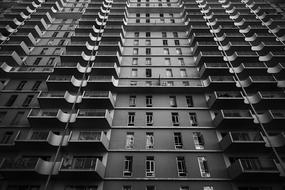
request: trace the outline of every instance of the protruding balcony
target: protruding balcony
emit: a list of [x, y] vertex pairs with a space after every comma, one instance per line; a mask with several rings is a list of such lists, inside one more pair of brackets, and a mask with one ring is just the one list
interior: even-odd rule
[[243, 152], [247, 152], [258, 151], [256, 152], [264, 151], [265, 149], [265, 143], [263, 139], [261, 134], [258, 132], [230, 132], [225, 136], [224, 136], [222, 140], [220, 142], [222, 149], [228, 152], [237, 152], [235, 151]]
[[234, 108], [245, 109], [249, 106], [244, 103], [244, 98], [241, 93], [242, 92], [236, 91], [238, 92], [230, 91], [215, 91], [209, 95], [209, 99], [207, 101], [209, 107], [213, 109], [217, 109], [221, 108], [226, 109], [230, 109], [234, 107]]
[[81, 179], [103, 180], [105, 173], [105, 167], [102, 162], [98, 158], [94, 157], [95, 158], [89, 157], [75, 157], [77, 158], [63, 159], [63, 160], [59, 173], [59, 177], [70, 179], [72, 178]]
[[230, 91], [236, 89], [235, 82], [233, 76], [209, 76], [208, 78], [203, 81], [205, 87], [206, 87], [210, 90], [226, 90]]
[[247, 180], [251, 179], [251, 180], [255, 179], [260, 181], [262, 178], [263, 180], [270, 179], [274, 179], [278, 180], [280, 173], [277, 168], [273, 160], [265, 159], [252, 159], [248, 158], [250, 159], [237, 159], [228, 169], [229, 174], [232, 179], [241, 180]]
[[200, 76], [203, 78], [205, 78], [211, 75], [224, 75], [222, 76], [232, 75], [229, 72], [229, 68], [225, 62], [220, 62], [222, 63], [204, 63], [201, 67], [199, 71]]
[[285, 119], [285, 111], [283, 110], [266, 110], [268, 111], [264, 111], [257, 114], [257, 116], [255, 115], [253, 115], [255, 125], [260, 123], [264, 124], [267, 128], [276, 129], [281, 129], [282, 131]]
[[69, 144], [67, 148], [71, 148], [72, 150], [76, 149], [77, 150], [89, 149], [96, 149], [96, 151], [105, 151], [108, 149], [109, 145], [109, 141], [107, 137], [103, 131], [73, 131], [69, 140]]
[[240, 127], [242, 128], [244, 126], [253, 126], [253, 118], [250, 111], [248, 110], [220, 110], [215, 113], [215, 116], [213, 120], [214, 125], [218, 128], [231, 127]]
[[99, 110], [91, 109], [93, 110], [84, 109], [80, 109], [79, 112], [76, 120], [77, 120], [76, 124], [78, 124], [81, 128], [88, 127], [93, 127], [99, 129], [103, 129], [110, 128], [112, 123], [113, 116], [113, 112], [108, 110]]

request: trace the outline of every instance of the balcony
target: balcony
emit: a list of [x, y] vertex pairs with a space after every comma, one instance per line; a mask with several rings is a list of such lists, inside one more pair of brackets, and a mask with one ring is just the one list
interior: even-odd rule
[[98, 131], [73, 131], [69, 140], [67, 149], [76, 150], [91, 149], [89, 150], [95, 149], [99, 152], [103, 151], [107, 151], [107, 150], [109, 146], [109, 141], [107, 137], [103, 131], [102, 132]]
[[260, 181], [261, 179], [264, 180], [278, 180], [280, 177], [280, 173], [277, 168], [273, 160], [261, 159], [237, 159], [235, 162], [228, 167], [228, 171], [231, 178], [237, 180], [256, 180]]
[[105, 167], [102, 162], [97, 158], [89, 157], [91, 158], [85, 157], [79, 157], [68, 160], [64, 158], [61, 167], [59, 171], [59, 177], [70, 179], [84, 179], [101, 180], [104, 178], [105, 172]]
[[[80, 95], [81, 100], [80, 104], [76, 105], [81, 109], [90, 108], [91, 105], [95, 106], [100, 109], [102, 108], [113, 109], [115, 104], [115, 96], [109, 91], [84, 91], [82, 95]], [[66, 92], [61, 91], [59, 92], [41, 92], [38, 96], [39, 103], [41, 108], [58, 108], [58, 105], [61, 105], [61, 107], [66, 108], [70, 108], [71, 105], [68, 100], [66, 94]]]
[[208, 78], [203, 81], [205, 87], [207, 87], [210, 91], [215, 90], [222, 90], [231, 91], [236, 89], [236, 83], [233, 76], [209, 76]]
[[246, 126], [246, 127], [253, 126], [253, 118], [250, 111], [248, 110], [220, 110], [215, 113], [215, 116], [213, 120], [213, 124], [218, 128], [222, 128], [227, 127], [227, 129], [230, 125], [230, 128], [237, 128], [235, 127], [242, 128]]
[[285, 110], [269, 110], [265, 111], [260, 111], [257, 115], [253, 115], [254, 121], [255, 124], [259, 124], [259, 122], [263, 123], [268, 129], [278, 129], [282, 130], [283, 129], [283, 125], [285, 120]]
[[203, 63], [199, 71], [200, 76], [203, 78], [210, 77], [208, 76], [215, 75], [221, 75], [225, 76], [232, 75], [229, 71], [229, 68], [225, 62], [217, 63], [210, 63], [206, 62], [208, 63]]
[[224, 136], [222, 140], [221, 139], [220, 144], [223, 150], [227, 152], [237, 152], [235, 151], [244, 152], [250, 152], [254, 151], [261, 152], [266, 150], [265, 147], [265, 142], [262, 137], [262, 135], [258, 132], [230, 132], [225, 136]]
[[250, 107], [244, 102], [244, 98], [241, 93], [242, 92], [236, 91], [238, 92], [228, 91], [214, 91], [214, 92], [210, 94], [208, 99], [207, 102], [208, 106], [213, 109], [229, 109], [233, 108], [242, 109], [246, 109]]
[[[93, 127], [103, 129], [110, 128], [112, 121], [113, 117], [113, 113], [112, 111], [104, 110], [95, 110], [97, 109], [87, 110], [81, 109], [74, 113], [73, 113], [71, 117], [69, 122], [71, 127], [78, 127], [82, 128], [87, 127]], [[60, 126], [64, 126], [69, 119], [69, 113], [66, 111], [59, 110], [53, 109], [32, 109], [28, 115], [28, 119], [31, 125], [39, 128], [49, 126], [55, 126], [55, 129]]]
[[201, 51], [195, 58], [195, 65], [200, 67], [202, 63], [203, 65], [205, 62], [209, 62], [213, 63], [217, 62], [219, 63], [224, 62], [222, 53], [221, 52], [217, 50], [218, 51]]

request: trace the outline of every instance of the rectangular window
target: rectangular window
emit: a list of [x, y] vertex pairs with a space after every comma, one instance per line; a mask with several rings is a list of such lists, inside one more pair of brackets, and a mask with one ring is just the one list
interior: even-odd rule
[[14, 133], [13, 131], [6, 131], [2, 137], [1, 141], [0, 139], [0, 144], [11, 144], [13, 140], [12, 141], [12, 137]]
[[139, 32], [135, 32], [134, 35], [136, 38], [139, 37]]
[[193, 97], [191, 96], [186, 96], [186, 102], [188, 107], [193, 107]]
[[63, 38], [68, 38], [69, 34], [69, 32], [65, 32], [63, 36]]
[[155, 164], [154, 157], [152, 156], [147, 156], [146, 159], [146, 177], [154, 177], [155, 175]]
[[152, 96], [146, 96], [146, 107], [152, 107]]
[[180, 69], [180, 73], [181, 77], [187, 77], [186, 69]]
[[177, 164], [178, 176], [181, 177], [185, 177], [187, 174], [186, 166], [184, 157], [177, 157]]
[[166, 69], [166, 77], [173, 77], [172, 69]]
[[54, 32], [52, 35], [53, 38], [57, 37], [58, 33], [59, 32]]
[[167, 81], [166, 84], [168, 86], [174, 86], [174, 82], [172, 81]]
[[33, 91], [39, 90], [38, 89], [41, 84], [41, 81], [36, 81], [32, 88]]
[[140, 19], [136, 19], [136, 23], [140, 23]]
[[55, 48], [55, 50], [53, 54], [56, 55], [60, 55], [61, 51], [61, 48]]
[[130, 86], [136, 86], [137, 85], [137, 81], [130, 81]]
[[174, 40], [175, 45], [177, 46], [181, 45], [180, 44], [179, 40]]
[[2, 123], [7, 113], [5, 112], [0, 112], [0, 123]]
[[6, 102], [5, 106], [12, 106], [16, 100], [18, 96], [16, 95], [11, 95], [7, 102]]
[[205, 157], [198, 157], [198, 161], [201, 175], [201, 177], [210, 177], [210, 175], [207, 161]]
[[22, 105], [24, 107], [30, 106], [29, 105], [31, 102], [34, 96], [35, 95], [28, 95], [24, 101]]
[[139, 70], [135, 69], [132, 69], [131, 72], [131, 77], [137, 77], [137, 71]]
[[20, 123], [23, 117], [25, 112], [20, 111], [18, 112], [17, 113], [13, 119], [11, 123], [12, 125], [16, 125]]
[[182, 51], [181, 48], [176, 48], [176, 51], [177, 55], [182, 55]]
[[170, 98], [170, 106], [173, 107], [177, 107], [176, 96], [172, 96], [168, 97]]
[[173, 35], [176, 39], [178, 37], [178, 33], [177, 32], [173, 32]]
[[165, 65], [170, 66], [171, 65], [171, 61], [170, 58], [165, 58], [164, 61]]
[[151, 58], [146, 58], [146, 65], [151, 65]]
[[178, 58], [179, 64], [182, 66], [186, 65], [185, 64], [184, 59], [182, 58]]
[[162, 32], [162, 37], [165, 38], [167, 37], [167, 33], [166, 32]]
[[153, 124], [153, 112], [146, 112], [146, 125], [148, 126], [152, 126]]
[[132, 65], [138, 65], [138, 58], [133, 58], [132, 61]]
[[193, 138], [196, 150], [197, 149], [204, 149], [204, 139], [202, 134], [200, 133], [202, 132], [193, 132]]
[[168, 45], [168, 41], [167, 40], [163, 40], [163, 45], [166, 46]]
[[128, 185], [127, 186], [123, 186], [122, 190], [132, 190], [132, 187]]
[[180, 132], [175, 132], [174, 134], [174, 138], [175, 148], [178, 149], [182, 149], [183, 147], [182, 136]]
[[151, 40], [146, 40], [145, 43], [146, 46], [150, 46], [151, 44]]
[[198, 124], [197, 120], [197, 116], [196, 113], [189, 113], [190, 125], [191, 126], [197, 126]]
[[180, 190], [190, 190], [188, 186], [182, 186], [181, 185]]
[[145, 85], [148, 86], [152, 86], [152, 81], [145, 81]]
[[214, 190], [213, 186], [205, 186], [204, 185], [203, 190]]
[[169, 49], [168, 48], [165, 48], [163, 49], [164, 55], [169, 55]]
[[22, 90], [23, 88], [27, 82], [28, 81], [21, 81], [18, 85], [16, 89], [17, 90]]
[[135, 116], [135, 112], [129, 112], [128, 115], [128, 126], [134, 126]]
[[150, 55], [151, 53], [151, 49], [150, 48], [146, 48], [146, 55]]
[[138, 48], [134, 48], [133, 51], [133, 55], [138, 55]]
[[132, 171], [133, 157], [131, 156], [125, 156], [124, 167], [123, 176], [130, 176], [132, 175]]
[[178, 113], [176, 112], [172, 112], [171, 115], [173, 126], [179, 126], [179, 122]]
[[134, 45], [137, 46], [139, 45], [139, 40], [134, 40]]
[[183, 86], [189, 86], [190, 85], [189, 81], [182, 81]]
[[63, 46], [65, 42], [65, 40], [60, 40], [58, 44], [59, 46]]
[[146, 37], [150, 37], [151, 35], [151, 33], [150, 32], [146, 32]]
[[32, 64], [36, 66], [39, 65], [40, 62], [42, 58], [36, 58], [35, 62]]
[[49, 49], [47, 48], [43, 48], [40, 53], [40, 55], [45, 55], [47, 50]]
[[153, 149], [154, 147], [154, 134], [151, 132], [147, 132], [146, 135], [146, 149]]
[[155, 186], [151, 185], [147, 185], [149, 186], [146, 186], [146, 190], [155, 190], [156, 189]]
[[55, 59], [56, 58], [49, 58], [48, 62], [47, 63], [48, 66], [51, 66], [53, 63]]
[[[94, 140], [99, 141], [100, 141], [101, 137], [101, 132], [97, 131], [80, 131], [78, 138], [78, 140], [84, 141], [89, 140], [96, 141]], [[47, 134], [48, 136], [48, 131]]]
[[150, 69], [146, 69], [145, 71], [146, 77], [152, 77], [152, 70]]
[[131, 107], [135, 107], [136, 105], [136, 96], [130, 96], [129, 99], [129, 106]]
[[133, 149], [134, 147], [134, 133], [132, 132], [127, 132], [126, 137], [126, 147], [125, 145], [126, 149]]

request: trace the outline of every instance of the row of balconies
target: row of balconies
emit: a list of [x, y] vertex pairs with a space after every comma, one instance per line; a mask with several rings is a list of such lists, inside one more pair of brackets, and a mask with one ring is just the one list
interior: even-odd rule
[[[16, 135], [7, 142], [0, 144], [0, 148], [5, 150], [9, 148], [9, 151], [14, 151], [13, 147], [15, 146], [15, 151], [30, 148], [49, 151], [53, 149], [53, 147], [58, 147], [61, 143], [62, 137], [63, 139], [62, 145], [65, 149], [76, 150], [82, 150], [86, 148], [90, 148], [95, 149], [100, 152], [103, 151], [107, 151], [109, 144], [109, 140], [104, 132], [96, 131], [73, 131], [66, 135], [55, 133], [52, 131], [47, 131], [43, 130], [39, 131], [35, 131], [21, 130], [23, 131], [18, 131]], [[86, 134], [80, 135], [85, 132]]]
[[9, 179], [14, 178], [29, 178], [33, 177], [37, 179], [38, 178], [46, 178], [46, 176], [50, 174], [55, 176], [59, 178], [72, 179], [70, 178], [79, 179], [88, 179], [99, 180], [103, 179], [105, 172], [105, 167], [101, 160], [95, 157], [93, 158], [84, 157], [76, 158], [63, 158], [59, 161], [55, 162], [43, 160], [42, 158], [30, 157], [25, 157], [16, 159], [6, 158], [2, 159], [0, 166], [0, 171], [3, 176]]
[[[86, 109], [87, 108], [91, 106], [89, 105], [96, 105], [96, 108], [103, 108], [114, 109], [116, 96], [114, 95], [109, 91], [84, 91], [77, 99], [78, 105], [77, 103], [78, 108]], [[68, 91], [64, 92], [56, 92], [50, 91], [52, 92], [39, 92], [41, 93], [37, 96], [41, 108], [57, 108], [59, 104], [61, 107], [66, 108], [70, 107], [74, 100], [75, 95], [71, 95]]]
[[58, 126], [63, 126], [68, 122], [69, 122], [71, 127], [75, 127], [76, 126], [81, 128], [88, 127], [93, 127], [107, 129], [111, 127], [113, 116], [113, 111], [105, 110], [98, 110], [80, 109], [73, 113], [67, 113], [63, 111], [60, 108], [59, 110], [55, 109], [32, 109], [29, 113], [27, 117], [31, 125], [35, 127]]

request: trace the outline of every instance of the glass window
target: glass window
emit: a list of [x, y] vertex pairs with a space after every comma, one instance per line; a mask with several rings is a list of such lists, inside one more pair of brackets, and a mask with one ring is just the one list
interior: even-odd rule
[[132, 132], [127, 132], [126, 137], [126, 147], [125, 145], [126, 149], [133, 149], [134, 147], [134, 133]]
[[176, 96], [172, 96], [168, 97], [170, 98], [170, 106], [173, 107], [177, 107]]
[[132, 175], [132, 171], [133, 157], [131, 156], [125, 156], [124, 167], [123, 176], [130, 176]]
[[139, 40], [134, 40], [134, 45], [137, 46], [139, 45]]
[[178, 58], [179, 64], [182, 66], [186, 65], [185, 64], [184, 59], [182, 58]]
[[186, 96], [186, 102], [188, 107], [193, 107], [193, 97], [191, 96]]
[[146, 96], [146, 106], [148, 107], [152, 107], [152, 96]]
[[145, 43], [146, 46], [150, 46], [151, 44], [151, 40], [146, 40]]
[[135, 107], [136, 105], [136, 96], [130, 96], [129, 99], [129, 106], [131, 107]]
[[179, 177], [183, 177], [187, 175], [186, 166], [184, 157], [177, 157], [177, 161], [178, 175]]
[[12, 106], [16, 100], [18, 96], [19, 95], [11, 95], [5, 105], [6, 106]]
[[150, 48], [146, 48], [146, 55], [150, 55], [151, 53], [151, 49]]
[[27, 82], [28, 81], [21, 81], [18, 85], [16, 89], [18, 90], [22, 90], [25, 85]]
[[166, 77], [173, 77], [172, 69], [166, 69]]
[[197, 120], [197, 116], [196, 113], [189, 113], [190, 125], [191, 126], [197, 126], [198, 124]]
[[133, 51], [133, 55], [138, 55], [138, 48], [134, 48]]
[[132, 190], [132, 187], [128, 185], [127, 186], [123, 186], [122, 190]]
[[175, 45], [177, 46], [181, 45], [180, 44], [179, 40], [174, 40]]
[[178, 114], [177, 112], [172, 112], [171, 114], [172, 122], [174, 126], [178, 126], [179, 125], [179, 121]]
[[137, 69], [132, 69], [131, 72], [131, 77], [137, 77]]
[[170, 66], [171, 65], [171, 61], [170, 58], [165, 58], [164, 61], [165, 65]]
[[152, 156], [147, 156], [146, 159], [146, 177], [154, 177], [155, 175], [155, 164], [154, 157]]
[[168, 41], [167, 40], [163, 40], [163, 45], [166, 46], [168, 45]]
[[193, 132], [193, 138], [195, 146], [195, 149], [204, 149], [204, 140], [203, 136], [201, 132]]
[[41, 85], [41, 81], [36, 81], [32, 88], [33, 91], [38, 90], [39, 86]]
[[154, 134], [151, 132], [147, 132], [146, 135], [146, 149], [153, 149], [154, 147]]
[[153, 113], [151, 112], [146, 112], [146, 125], [148, 126], [152, 126], [153, 124]]
[[137, 65], [138, 63], [138, 58], [133, 58], [132, 61], [132, 65]]
[[182, 77], [187, 77], [186, 69], [180, 69], [181, 78]]
[[145, 75], [146, 73], [146, 77], [152, 77], [152, 71], [153, 70], [149, 69], [144, 70], [146, 71]]
[[198, 161], [201, 175], [201, 177], [210, 177], [210, 175], [207, 161], [205, 157], [198, 157]]
[[24, 107], [30, 106], [29, 105], [31, 102], [34, 96], [35, 95], [28, 95], [24, 101], [22, 105]]
[[168, 48], [165, 48], [163, 49], [164, 55], [169, 55], [169, 49]]
[[175, 132], [174, 135], [174, 139], [175, 147], [176, 149], [180, 149], [183, 148], [182, 136], [180, 132]]
[[134, 126], [135, 116], [135, 112], [129, 112], [128, 115], [128, 126]]
[[151, 35], [151, 33], [150, 32], [146, 32], [146, 37], [150, 37]]
[[146, 65], [151, 65], [151, 58], [146, 58]]

